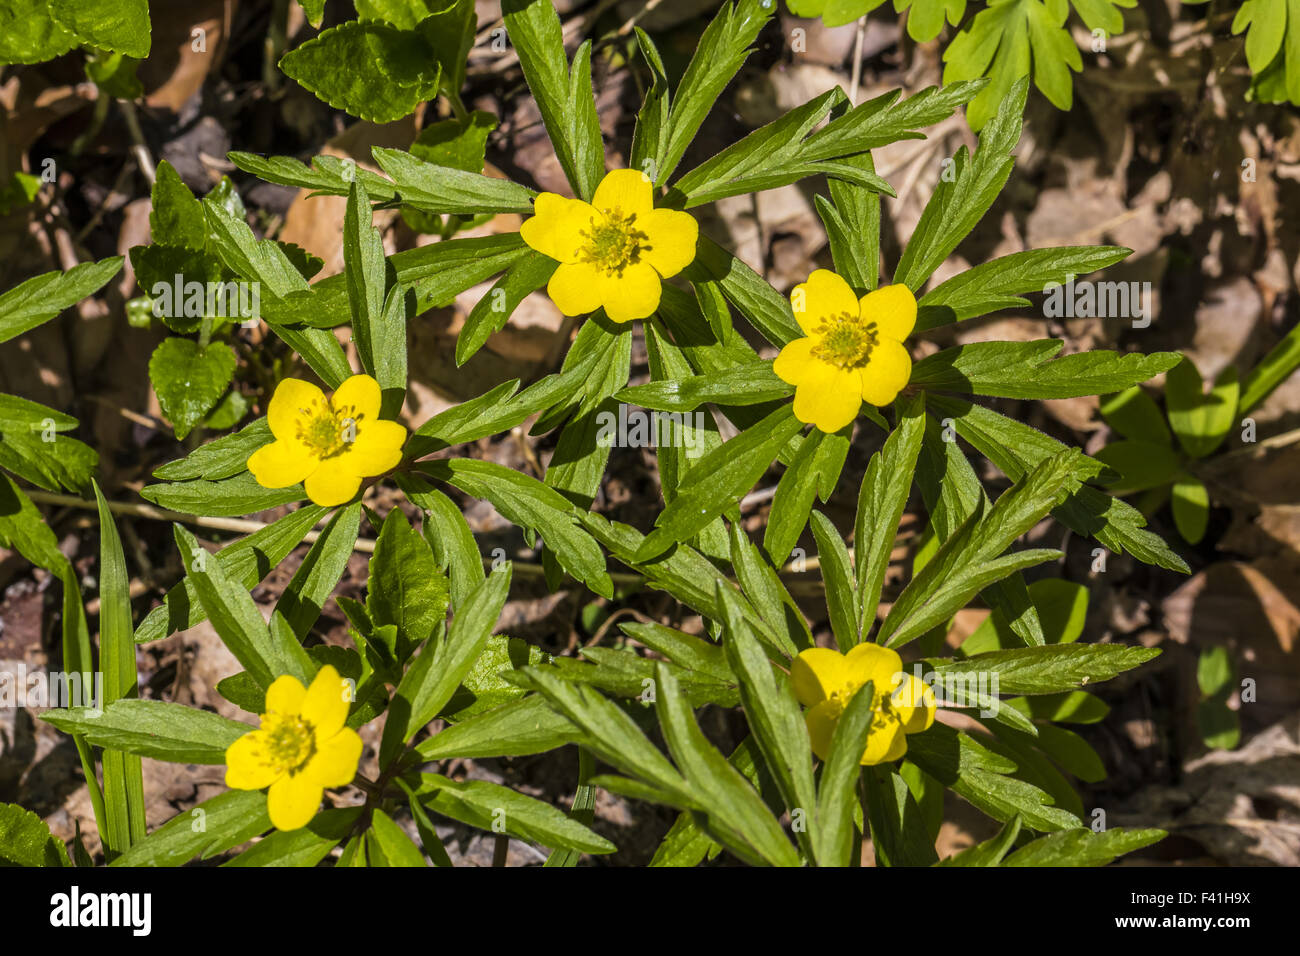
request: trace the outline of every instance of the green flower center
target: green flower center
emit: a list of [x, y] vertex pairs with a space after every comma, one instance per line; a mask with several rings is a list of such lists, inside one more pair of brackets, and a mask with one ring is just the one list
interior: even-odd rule
[[579, 251], [580, 260], [594, 265], [607, 275], [621, 276], [626, 268], [639, 262], [643, 253], [652, 249], [647, 243], [649, 235], [635, 226], [636, 214], [624, 214], [616, 207], [593, 222], [590, 229], [579, 230], [586, 241]]
[[820, 341], [811, 349], [811, 356], [846, 371], [867, 366], [871, 354], [880, 339], [875, 322], [863, 322], [860, 316], [844, 312], [825, 319], [815, 331]]
[[[878, 690], [873, 695], [871, 706], [873, 713], [871, 723], [873, 730], [880, 730], [899, 719], [894, 710], [894, 705], [890, 694], [887, 690], [883, 693]], [[831, 692], [829, 699], [835, 706], [838, 716], [843, 714], [855, 694], [860, 690], [860, 686], [846, 686]]]
[[316, 748], [314, 731], [312, 725], [297, 715], [266, 714], [262, 720], [262, 729], [266, 736], [268, 757], [272, 765], [283, 772], [296, 771], [305, 765], [315, 753]]
[[362, 416], [357, 414], [353, 406], [334, 408], [327, 402], [317, 402], [308, 408], [299, 410], [300, 416], [297, 425], [297, 438], [320, 458], [329, 458], [342, 452], [356, 440], [357, 429]]

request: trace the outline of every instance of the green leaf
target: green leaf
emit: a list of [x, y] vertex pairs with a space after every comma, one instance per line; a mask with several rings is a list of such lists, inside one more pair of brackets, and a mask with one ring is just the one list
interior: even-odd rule
[[227, 574], [221, 563], [213, 558], [183, 526], [176, 524], [173, 529], [186, 571], [186, 575], [221, 640], [263, 689], [268, 688], [277, 677], [287, 673], [309, 686], [316, 669], [289, 628], [268, 627], [249, 592]]
[[356, 822], [364, 810], [361, 806], [343, 809], [330, 809], [319, 812], [305, 827], [288, 831], [277, 830], [242, 853], [221, 865], [231, 867], [314, 867], [353, 831]]
[[486, 758], [529, 755], [548, 751], [576, 741], [580, 735], [578, 730], [570, 721], [547, 706], [542, 697], [531, 695], [469, 717], [420, 742], [415, 749], [423, 760], [432, 761], [457, 757]]
[[1197, 668], [1197, 685], [1203, 698], [1218, 698], [1229, 693], [1235, 681], [1235, 671], [1229, 650], [1221, 644], [1203, 649], [1198, 657]]
[[[372, 815], [372, 822], [368, 837], [370, 841], [372, 865], [380, 865], [394, 867], [426, 867], [427, 864], [420, 850], [402, 828], [380, 809], [375, 809]], [[377, 854], [383, 862], [373, 862]]]
[[508, 672], [527, 666], [551, 662], [553, 656], [518, 638], [511, 638], [505, 635], [492, 635], [463, 679], [462, 683], [440, 714], [444, 719], [458, 722], [524, 696], [525, 691], [507, 678]]
[[508, 270], [476, 304], [466, 318], [456, 343], [456, 361], [458, 366], [464, 364], [478, 351], [491, 335], [501, 330], [526, 296], [545, 286], [559, 265], [557, 261], [530, 250], [528, 254], [514, 262]]
[[1137, 667], [1159, 655], [1160, 649], [1106, 644], [1070, 644], [1007, 649], [977, 654], [963, 660], [932, 661], [936, 675], [941, 676], [983, 672], [997, 676], [1000, 694], [1050, 694], [1079, 689], [1086, 685], [1111, 679], [1119, 674]]
[[245, 842], [270, 828], [266, 794], [261, 791], [227, 790], [189, 810], [179, 813], [135, 845], [109, 865], [124, 867], [154, 866], [169, 867], [181, 866], [197, 856], [201, 860], [207, 860]]
[[51, 710], [39, 715], [42, 719], [64, 732], [83, 735], [91, 744], [168, 762], [225, 765], [225, 750], [239, 737], [253, 729], [249, 725], [226, 719], [214, 713], [163, 701], [126, 699], [107, 705], [101, 710], [78, 708]]
[[801, 151], [801, 157], [806, 161], [843, 157], [903, 140], [925, 138], [916, 130], [936, 124], [952, 115], [955, 110], [976, 95], [984, 85], [981, 80], [926, 88], [903, 100], [899, 99], [901, 91], [891, 91], [860, 104], [828, 123], [809, 138]]
[[309, 550], [281, 595], [275, 609], [300, 641], [307, 637], [347, 566], [359, 533], [361, 512], [361, 503], [354, 503], [338, 510]]
[[426, 640], [446, 615], [449, 591], [446, 577], [438, 570], [429, 544], [413, 529], [400, 509], [393, 509], [383, 522], [369, 565], [369, 578], [366, 608], [375, 626], [396, 625], [406, 647], [413, 648]]
[[38, 867], [64, 867], [71, 866], [66, 847], [60, 839], [52, 835], [47, 824], [34, 813], [16, 804], [2, 803], [0, 807], [0, 863], [11, 866]]
[[[1002, 99], [1000, 113], [981, 134], [978, 149], [972, 158], [963, 146], [953, 159], [951, 179], [942, 179], [935, 188], [901, 257], [894, 278], [895, 283], [904, 283], [915, 292], [920, 290], [933, 273], [977, 224], [1000, 193], [1015, 162], [1009, 155], [1018, 143], [1022, 130], [1022, 120], [1028, 85], [1027, 80], [1021, 80], [1010, 91], [998, 91]], [[994, 88], [990, 85], [975, 99], [976, 104]], [[976, 128], [974, 103], [967, 115]], [[960, 79], [973, 79], [976, 73]], [[958, 45], [955, 41], [948, 52]]]
[[1210, 502], [1208, 490], [1203, 482], [1190, 475], [1182, 474], [1174, 482], [1171, 489], [1171, 508], [1174, 520], [1179, 533], [1188, 544], [1197, 544], [1203, 539], [1208, 523]]
[[1051, 283], [1064, 283], [1070, 278], [1089, 274], [1120, 261], [1132, 253], [1128, 248], [1108, 246], [1066, 246], [1054, 248], [1028, 250], [997, 258], [968, 269], [945, 281], [925, 294], [918, 303], [917, 332], [999, 311], [1030, 306], [1030, 301], [1023, 295], [1033, 292], [1042, 292]]
[[482, 558], [472, 532], [460, 508], [445, 495], [417, 476], [399, 474], [396, 479], [399, 487], [411, 502], [423, 510], [424, 516], [422, 532], [433, 553], [435, 562], [440, 570], [450, 575], [450, 601], [453, 609], [459, 609], [485, 577]]
[[615, 852], [615, 845], [554, 807], [505, 787], [482, 780], [455, 781], [436, 774], [421, 774], [422, 783], [416, 795], [427, 809], [475, 827], [493, 832], [502, 832], [549, 847], [564, 847], [587, 853], [599, 854]]
[[858, 804], [856, 786], [860, 771], [860, 762], [871, 732], [874, 713], [872, 706], [875, 693], [874, 683], [869, 681], [856, 691], [836, 724], [832, 739], [830, 755], [823, 767], [819, 787], [814, 840], [816, 844], [818, 864], [824, 866], [850, 866], [852, 862], [854, 823]]
[[1162, 414], [1153, 399], [1139, 386], [1135, 385], [1104, 400], [1100, 407], [1101, 414], [1110, 426], [1126, 438], [1153, 443], [1169, 445], [1172, 441], [1172, 436]]
[[54, 271], [31, 278], [0, 295], [0, 344], [32, 329], [55, 317], [61, 312], [95, 293], [120, 271], [123, 261], [121, 255], [93, 263], [82, 263], [65, 272]]
[[[1082, 585], [1053, 577], [1033, 582], [1028, 587], [1028, 593], [1040, 620], [1044, 644], [1067, 644], [1076, 641], [1082, 633], [1085, 622], [1088, 603], [1088, 589]], [[1005, 612], [996, 608], [960, 646], [960, 654], [967, 656], [1001, 648], [1014, 648], [1025, 643], [1010, 629]]]
[[[1300, 324], [1286, 334], [1245, 377], [1241, 385], [1238, 412], [1244, 415], [1261, 403], [1273, 390], [1291, 375], [1300, 364]], [[1294, 34], [1300, 43], [1300, 17], [1298, 17]], [[1296, 75], [1300, 76], [1299, 68]]]
[[1173, 367], [1181, 358], [1178, 353], [1128, 354], [1099, 350], [1077, 353], [1053, 359], [1062, 344], [1059, 340], [1045, 339], [1027, 343], [984, 342], [950, 348], [926, 357], [914, 365], [911, 384], [917, 387], [1011, 398], [1062, 398], [1107, 394], [1131, 387]]
[[410, 147], [411, 155], [432, 165], [457, 169], [472, 173], [482, 173], [488, 135], [497, 127], [499, 121], [493, 114], [476, 110], [463, 117], [437, 121], [424, 127]]
[[160, 507], [185, 514], [211, 516], [245, 516], [286, 504], [300, 501], [306, 497], [301, 485], [280, 489], [268, 489], [260, 485], [252, 475], [246, 471], [218, 481], [198, 480], [148, 485], [141, 490], [141, 496]]
[[184, 438], [216, 404], [228, 388], [236, 366], [236, 357], [232, 348], [226, 344], [214, 342], [204, 346], [188, 339], [169, 337], [161, 342], [150, 359], [149, 375], [163, 412], [172, 423], [178, 439]]
[[[229, 580], [250, 591], [298, 545], [307, 533], [328, 512], [324, 507], [309, 505], [288, 514], [264, 528], [231, 543], [209, 557], [219, 563]], [[135, 643], [147, 643], [193, 626], [205, 620], [206, 616], [192, 582], [187, 577], [167, 592], [161, 605], [153, 609], [138, 626], [135, 636]]]
[[365, 21], [348, 21], [324, 31], [283, 56], [279, 64], [282, 71], [328, 104], [360, 118], [378, 123], [391, 122], [410, 114], [422, 102], [436, 98], [443, 72], [424, 37], [418, 32], [401, 30], [381, 21]]
[[827, 606], [835, 640], [842, 653], [846, 653], [860, 641], [859, 622], [861, 618], [860, 603], [848, 550], [831, 521], [819, 511], [813, 510], [811, 523], [826, 592]]
[[391, 178], [402, 201], [426, 212], [443, 214], [450, 213], [469, 216], [486, 213], [492, 214], [512, 212], [528, 215], [533, 212], [534, 191], [510, 181], [425, 162], [406, 152], [376, 146], [372, 151], [377, 163]]
[[199, 251], [206, 246], [207, 226], [202, 204], [183, 182], [173, 166], [165, 159], [158, 163], [151, 195], [150, 228], [152, 242], [165, 246], [178, 247]]
[[577, 197], [589, 201], [605, 172], [604, 151], [591, 81], [591, 44], [586, 41], [576, 52], [571, 70], [566, 56], [560, 19], [553, 6], [545, 0], [504, 0], [502, 10], [507, 31], [562, 168]]
[[938, 858], [920, 809], [902, 776], [885, 766], [878, 765], [867, 769], [864, 774], [867, 793], [866, 803], [872, 840], [879, 866], [928, 866], [937, 862]]
[[457, 614], [448, 630], [446, 639], [436, 644], [426, 643], [421, 653], [407, 670], [398, 686], [388, 713], [380, 759], [381, 765], [386, 765], [397, 753], [402, 743], [409, 742], [416, 732], [434, 718], [448, 702], [481, 653], [493, 631], [508, 593], [512, 566], [506, 563], [493, 570]]
[[1171, 426], [1181, 446], [1192, 458], [1203, 458], [1212, 453], [1222, 442], [1233, 426], [1239, 399], [1239, 388], [1235, 368], [1229, 366], [1218, 377], [1208, 395], [1203, 392], [1202, 377], [1190, 359], [1184, 358], [1181, 362], [1169, 370], [1165, 382], [1166, 402]]
[[1000, 865], [1002, 860], [1013, 845], [1021, 830], [1022, 821], [1020, 815], [1013, 815], [1003, 826], [998, 834], [988, 840], [967, 848], [952, 856], [939, 861], [938, 866], [977, 867], [991, 867]]
[[238, 432], [215, 439], [200, 446], [185, 457], [157, 468], [153, 473], [153, 477], [169, 481], [181, 481], [195, 479], [218, 480], [234, 476], [246, 470], [246, 462], [254, 451], [274, 440], [265, 416], [249, 424]]
[[370, 201], [363, 185], [358, 181], [352, 183], [344, 218], [343, 250], [346, 267], [345, 275], [354, 336], [363, 369], [377, 379], [383, 393], [383, 414], [395, 414], [400, 410], [406, 387], [406, 320], [400, 293], [389, 300], [387, 294], [386, 262], [380, 232], [373, 227]]
[[638, 563], [656, 557], [675, 543], [688, 539], [733, 505], [751, 489], [785, 445], [802, 427], [788, 405], [783, 405], [763, 420], [699, 459], [679, 485], [677, 497], [656, 518], [655, 529], [641, 544], [634, 557]]
[[[106, 501], [96, 483], [95, 489], [100, 531], [100, 666], [104, 677], [102, 706], [120, 700], [138, 697], [138, 681], [129, 592], [129, 579], [120, 539]], [[108, 750], [103, 755], [103, 784], [108, 831], [105, 855], [114, 857], [126, 851], [146, 834], [145, 803], [141, 765], [139, 756]]]
[[615, 397], [626, 403], [638, 405], [644, 408], [670, 412], [690, 411], [705, 403], [728, 405], [753, 405], [793, 396], [794, 387], [779, 379], [772, 370], [772, 361], [763, 361], [724, 371], [671, 380], [656, 381], [623, 389]]
[[891, 432], [883, 447], [872, 456], [859, 491], [854, 527], [856, 581], [859, 603], [858, 629], [865, 636], [875, 619], [892, 548], [909, 495], [925, 429], [924, 396], [918, 396], [900, 408], [898, 428]]
[[1167, 835], [1165, 831], [1157, 829], [1126, 829], [1116, 827], [1099, 833], [1083, 828], [1061, 830], [1028, 843], [1005, 858], [1001, 865], [1011, 867], [1085, 866], [1104, 866], [1118, 857], [1158, 842]]
[[49, 0], [50, 15], [64, 28], [74, 33], [81, 44], [141, 59], [148, 57], [151, 45], [151, 26], [147, 0]]
[[0, 7], [0, 63], [40, 63], [62, 55], [78, 44], [78, 39], [52, 16], [48, 0], [14, 0]]

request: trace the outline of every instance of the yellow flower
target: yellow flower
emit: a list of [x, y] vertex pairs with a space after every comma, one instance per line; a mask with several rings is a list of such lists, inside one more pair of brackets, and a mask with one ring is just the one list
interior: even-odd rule
[[226, 785], [234, 789], [253, 790], [269, 787], [268, 810], [272, 824], [282, 831], [303, 827], [315, 816], [325, 788], [345, 786], [353, 780], [362, 751], [362, 740], [356, 731], [345, 726], [351, 697], [350, 686], [331, 665], [323, 666], [307, 689], [295, 677], [284, 675], [274, 681], [266, 693], [266, 713], [260, 717], [260, 727], [238, 738], [226, 751]]
[[279, 383], [268, 407], [268, 423], [275, 440], [259, 448], [249, 458], [246, 465], [259, 484], [268, 488], [284, 488], [304, 481], [307, 495], [317, 505], [330, 506], [346, 503], [358, 493], [362, 478], [378, 475], [393, 468], [401, 461], [401, 448], [406, 439], [406, 429], [396, 422], [380, 419], [381, 391], [376, 379], [360, 373], [345, 380], [330, 399], [315, 385], [290, 377]]
[[907, 285], [897, 284], [882, 287], [858, 299], [846, 280], [829, 270], [817, 270], [791, 293], [794, 316], [806, 336], [787, 343], [773, 363], [776, 376], [796, 387], [793, 411], [798, 420], [827, 432], [836, 432], [856, 418], [863, 400], [878, 407], [891, 403], [911, 377], [911, 357], [902, 343], [915, 325], [918, 304]]
[[544, 191], [535, 201], [535, 215], [523, 223], [519, 232], [528, 246], [560, 262], [546, 289], [552, 300], [564, 315], [573, 316], [593, 312], [602, 307], [611, 321], [624, 322], [650, 317], [659, 306], [662, 279], [677, 274], [695, 259], [699, 228], [692, 216], [680, 211], [653, 208], [653, 188], [650, 178], [640, 171], [626, 169], [609, 172], [595, 191], [591, 204]]
[[862, 643], [843, 655], [831, 649], [813, 648], [802, 651], [792, 663], [790, 672], [796, 697], [808, 708], [805, 717], [814, 753], [823, 760], [828, 758], [835, 729], [840, 717], [857, 691], [869, 680], [874, 686], [872, 727], [860, 763], [870, 765], [896, 760], [907, 752], [906, 735], [927, 730], [933, 724], [936, 702], [933, 690], [917, 677], [904, 671], [901, 658], [894, 650], [872, 643]]

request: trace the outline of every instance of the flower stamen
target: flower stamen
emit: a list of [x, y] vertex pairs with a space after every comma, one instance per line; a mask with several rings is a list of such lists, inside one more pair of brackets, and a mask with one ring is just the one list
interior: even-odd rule
[[580, 260], [593, 265], [608, 275], [621, 277], [625, 269], [640, 262], [643, 253], [650, 251], [652, 247], [646, 244], [649, 238], [648, 234], [635, 227], [636, 213], [624, 214], [616, 207], [599, 219], [594, 218], [590, 230], [579, 230], [579, 234], [588, 241], [579, 249]]
[[820, 339], [810, 352], [812, 357], [847, 371], [863, 367], [868, 364], [871, 354], [880, 339], [875, 322], [863, 323], [860, 317], [847, 312], [843, 312], [824, 320], [813, 333]]
[[263, 716], [262, 729], [265, 735], [267, 756], [271, 765], [282, 772], [295, 772], [307, 764], [315, 753], [315, 734], [312, 725], [299, 716], [270, 713]]
[[300, 408], [296, 432], [298, 440], [309, 448], [321, 459], [330, 458], [340, 453], [356, 440], [357, 426], [363, 416], [356, 413], [352, 405], [334, 408], [326, 401], [313, 403], [309, 408]]

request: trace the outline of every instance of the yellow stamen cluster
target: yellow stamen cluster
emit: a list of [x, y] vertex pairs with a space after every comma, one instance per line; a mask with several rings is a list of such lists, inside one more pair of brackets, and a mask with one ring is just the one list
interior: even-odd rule
[[266, 714], [262, 722], [262, 729], [266, 735], [266, 751], [273, 768], [280, 772], [293, 772], [306, 765], [315, 753], [315, 735], [312, 725], [297, 715]]
[[816, 334], [821, 339], [811, 351], [813, 357], [844, 370], [850, 370], [866, 366], [879, 339], [875, 322], [862, 323], [859, 316], [843, 312], [825, 319], [817, 329]]
[[357, 426], [362, 416], [357, 414], [353, 406], [334, 408], [326, 401], [322, 401], [300, 410], [301, 416], [297, 424], [297, 438], [321, 459], [329, 458], [342, 452], [355, 438]]
[[646, 244], [649, 238], [648, 234], [635, 227], [636, 213], [623, 215], [620, 209], [614, 208], [588, 230], [580, 230], [580, 235], [587, 241], [579, 250], [579, 260], [594, 265], [609, 275], [621, 276], [626, 268], [640, 262], [642, 254], [652, 249]]

